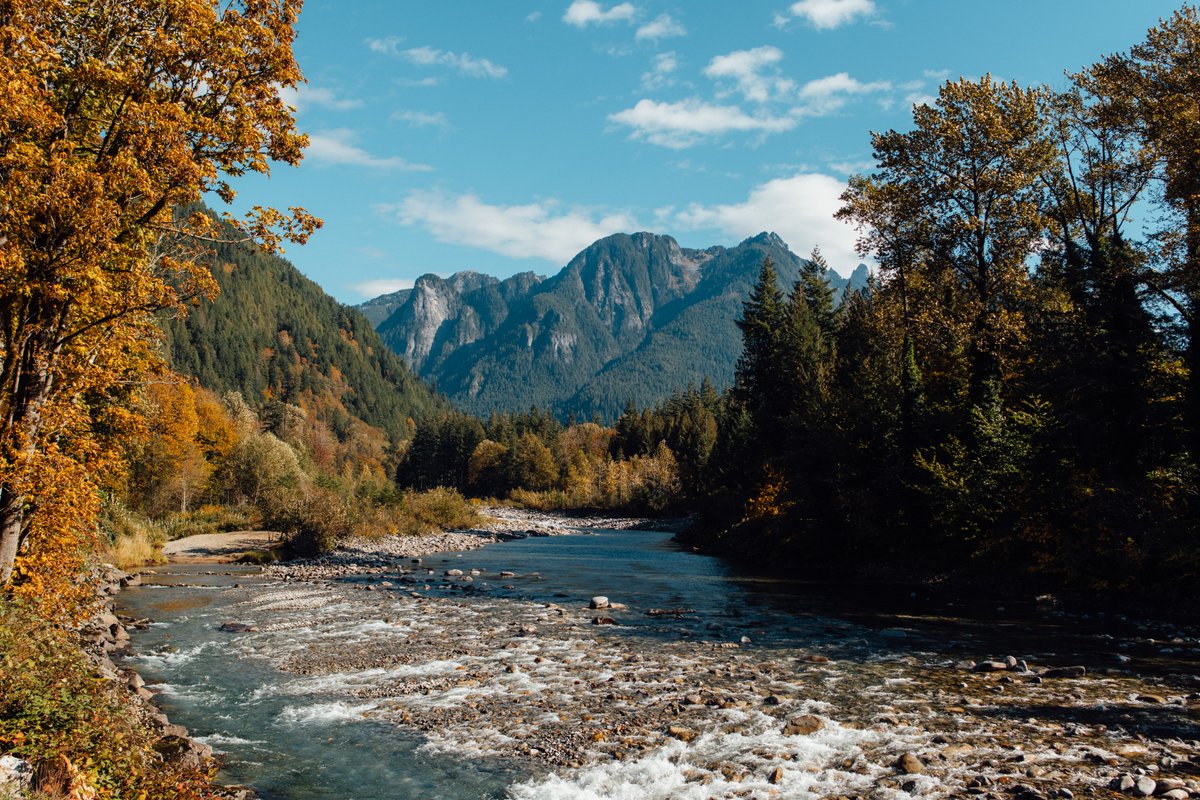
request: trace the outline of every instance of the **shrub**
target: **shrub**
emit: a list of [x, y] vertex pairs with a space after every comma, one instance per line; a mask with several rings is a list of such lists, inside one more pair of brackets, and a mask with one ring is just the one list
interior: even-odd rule
[[438, 531], [472, 528], [482, 524], [482, 518], [470, 503], [456, 490], [451, 488], [438, 487], [422, 492], [408, 491], [402, 496], [401, 507], [404, 517], [408, 522], [407, 529], [401, 529], [401, 533], [421, 535]]
[[31, 761], [37, 771], [38, 790], [83, 797], [91, 787], [99, 798], [145, 798], [149, 800], [195, 800], [216, 797], [204, 773], [162, 761], [152, 747], [158, 737], [144, 721], [134, 699], [114, 682], [98, 680], [94, 669], [68, 632], [48, 623], [23, 606], [0, 601], [0, 753]]
[[118, 501], [112, 501], [105, 507], [100, 523], [106, 535], [104, 558], [119, 567], [124, 569], [165, 562], [165, 558], [162, 554], [162, 546], [169, 539], [162, 525], [139, 513], [132, 511]]
[[289, 552], [298, 556], [311, 556], [329, 552], [335, 548], [339, 540], [353, 534], [356, 517], [355, 511], [345, 499], [333, 491], [315, 485], [307, 491], [275, 495], [266, 504], [264, 523], [271, 529], [279, 531], [285, 536]]

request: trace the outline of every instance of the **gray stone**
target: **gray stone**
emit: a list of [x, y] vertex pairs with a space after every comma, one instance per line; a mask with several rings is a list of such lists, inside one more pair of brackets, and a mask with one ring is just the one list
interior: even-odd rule
[[1137, 779], [1133, 791], [1134, 796], [1147, 797], [1154, 795], [1157, 784], [1155, 780], [1147, 776], [1142, 776]]
[[33, 765], [29, 762], [9, 755], [0, 756], [0, 794], [21, 797], [30, 789], [34, 773]]
[[981, 673], [992, 672], [998, 672], [1007, 671], [1008, 668], [1004, 661], [984, 661], [976, 664], [972, 669], [973, 672]]
[[609, 598], [605, 596], [595, 596], [590, 599], [589, 608], [592, 609], [604, 609], [610, 606]]

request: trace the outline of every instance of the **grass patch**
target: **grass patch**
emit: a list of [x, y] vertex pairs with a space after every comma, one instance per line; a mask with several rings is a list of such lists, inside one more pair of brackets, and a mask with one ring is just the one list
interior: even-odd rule
[[119, 502], [111, 502], [105, 509], [101, 519], [101, 525], [106, 534], [104, 558], [123, 570], [147, 565], [166, 563], [161, 549], [167, 540], [166, 532], [161, 524], [127, 508]]

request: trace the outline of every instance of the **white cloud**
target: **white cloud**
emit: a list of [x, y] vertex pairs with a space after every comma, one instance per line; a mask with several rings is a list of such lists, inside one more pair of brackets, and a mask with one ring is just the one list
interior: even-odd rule
[[383, 170], [422, 171], [432, 171], [432, 167], [422, 164], [412, 163], [398, 156], [378, 157], [357, 146], [354, 142], [356, 137], [350, 129], [341, 128], [309, 134], [309, 146], [305, 152], [306, 159], [320, 164], [354, 166]]
[[404, 41], [403, 37], [393, 36], [382, 38], [368, 38], [365, 43], [370, 51], [386, 55], [397, 55], [400, 51], [400, 46]]
[[529, 14], [525, 17], [525, 21], [529, 23], [535, 23], [541, 20], [543, 15], [541, 11], [534, 11]]
[[362, 100], [338, 97], [331, 89], [320, 87], [314, 87], [305, 83], [294, 87], [284, 87], [279, 90], [280, 97], [299, 112], [315, 107], [321, 107], [339, 111], [351, 110], [362, 106]]
[[411, 289], [415, 283], [412, 279], [376, 279], [354, 284], [349, 287], [365, 300], [407, 289]]
[[859, 161], [843, 161], [831, 162], [828, 164], [829, 168], [835, 171], [846, 175], [861, 174], [865, 174], [874, 170], [877, 166], [875, 161], [871, 160], [861, 160]]
[[416, 110], [402, 110], [394, 112], [391, 116], [393, 120], [405, 122], [415, 127], [434, 127], [448, 129], [452, 127], [444, 112], [428, 112]]
[[442, 66], [451, 68], [468, 77], [497, 79], [507, 76], [507, 68], [482, 58], [477, 58], [467, 53], [456, 53], [426, 46], [403, 49], [400, 46], [404, 39], [394, 36], [383, 38], [371, 38], [365, 41], [371, 52], [400, 57], [420, 66]]
[[937, 101], [936, 97], [927, 93], [915, 92], [906, 96], [904, 102], [911, 106], [927, 105], [931, 107], [935, 106]]
[[803, 114], [811, 116], [818, 116], [831, 113], [843, 107], [846, 103], [849, 96], [886, 92], [892, 90], [892, 83], [885, 81], [864, 83], [852, 77], [848, 73], [842, 72], [807, 82], [797, 94], [803, 103]]
[[775, 179], [752, 189], [744, 202], [731, 204], [706, 206], [695, 203], [675, 215], [675, 223], [686, 229], [714, 229], [729, 236], [743, 238], [765, 231], [777, 232], [795, 253], [806, 255], [817, 244], [836, 271], [846, 276], [861, 261], [854, 249], [856, 235], [852, 227], [833, 218], [833, 214], [841, 207], [840, 196], [847, 186], [844, 180], [818, 173], [800, 173], [788, 178]]
[[640, 40], [646, 39], [654, 41], [672, 37], [686, 36], [687, 32], [683, 25], [668, 14], [662, 14], [652, 21], [645, 24], [638, 28], [635, 35], [635, 39]]
[[817, 29], [833, 29], [850, 22], [859, 17], [870, 17], [875, 15], [877, 10], [873, 0], [801, 0], [790, 7], [790, 13], [794, 16], [804, 18]]
[[679, 66], [678, 58], [675, 52], [659, 53], [655, 56], [652, 70], [641, 75], [643, 89], [651, 90], [673, 85], [674, 81], [673, 75], [677, 70]]
[[401, 56], [416, 64], [423, 66], [448, 66], [469, 77], [498, 79], [507, 76], [507, 68], [496, 64], [486, 59], [476, 58], [467, 53], [455, 53], [425, 46], [401, 51]]
[[378, 210], [405, 225], [420, 225], [441, 241], [480, 248], [515, 258], [541, 258], [560, 265], [565, 264], [582, 249], [598, 239], [617, 232], [637, 229], [634, 217], [626, 213], [605, 213], [583, 208], [563, 209], [555, 201], [509, 206], [488, 204], [474, 194], [452, 195], [437, 191], [418, 191], [409, 194], [401, 203], [379, 206]]
[[715, 80], [729, 79], [735, 82], [736, 88], [746, 99], [756, 103], [763, 103], [791, 92], [795, 87], [794, 81], [783, 77], [777, 66], [784, 56], [781, 50], [771, 46], [764, 46], [746, 50], [736, 51], [715, 57], [705, 69], [703, 74]]
[[633, 128], [632, 137], [675, 149], [690, 147], [704, 137], [715, 136], [730, 132], [749, 132], [772, 133], [789, 130], [796, 126], [797, 119], [791, 116], [749, 115], [736, 106], [711, 104], [695, 98], [673, 103], [659, 102], [643, 98], [632, 108], [610, 115], [610, 121]]
[[583, 28], [591, 24], [607, 24], [620, 21], [631, 22], [635, 16], [636, 10], [630, 2], [623, 2], [606, 10], [595, 0], [574, 0], [563, 15], [563, 21], [568, 24]]

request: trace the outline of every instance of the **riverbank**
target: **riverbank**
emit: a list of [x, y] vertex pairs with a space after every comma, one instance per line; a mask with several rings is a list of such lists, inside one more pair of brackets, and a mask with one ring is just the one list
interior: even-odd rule
[[[1039, 797], [1136, 795], [1140, 786], [1173, 800], [1199, 793], [1200, 639], [1184, 628], [1074, 617], [1049, 608], [1036, 617], [976, 619], [946, 607], [920, 615], [880, 613], [868, 620], [761, 594], [766, 587], [752, 577], [753, 593], [730, 581], [721, 562], [679, 551], [662, 535], [612, 532], [559, 538], [536, 535], [502, 548], [419, 555], [360, 552], [357, 571], [314, 573], [314, 565], [290, 564], [227, 578], [192, 572], [154, 576], [165, 588], [137, 591], [171, 620], [144, 633], [147, 648], [134, 660], [155, 676], [178, 713], [195, 713], [204, 740], [227, 750], [238, 780], [259, 780], [289, 797], [333, 797], [342, 771], [387, 787], [416, 771], [410, 796], [458, 797], [442, 775], [456, 773], [463, 797], [810, 797], [813, 790], [825, 795]], [[609, 595], [609, 607], [589, 608], [593, 594]], [[226, 703], [247, 721], [217, 716]]]
[[190, 738], [187, 729], [170, 721], [153, 702], [155, 695], [136, 671], [119, 663], [127, 654], [132, 632], [147, 628], [149, 620], [116, 614], [113, 603], [124, 588], [141, 585], [141, 576], [99, 564], [85, 580], [96, 589], [96, 613], [73, 628], [51, 624], [17, 604], [0, 604], [0, 744], [6, 754], [0, 761], [0, 798], [48, 797], [95, 798], [98, 791], [116, 795], [195, 800], [248, 800], [255, 795], [242, 787], [220, 786], [211, 781], [216, 766], [211, 748]]

